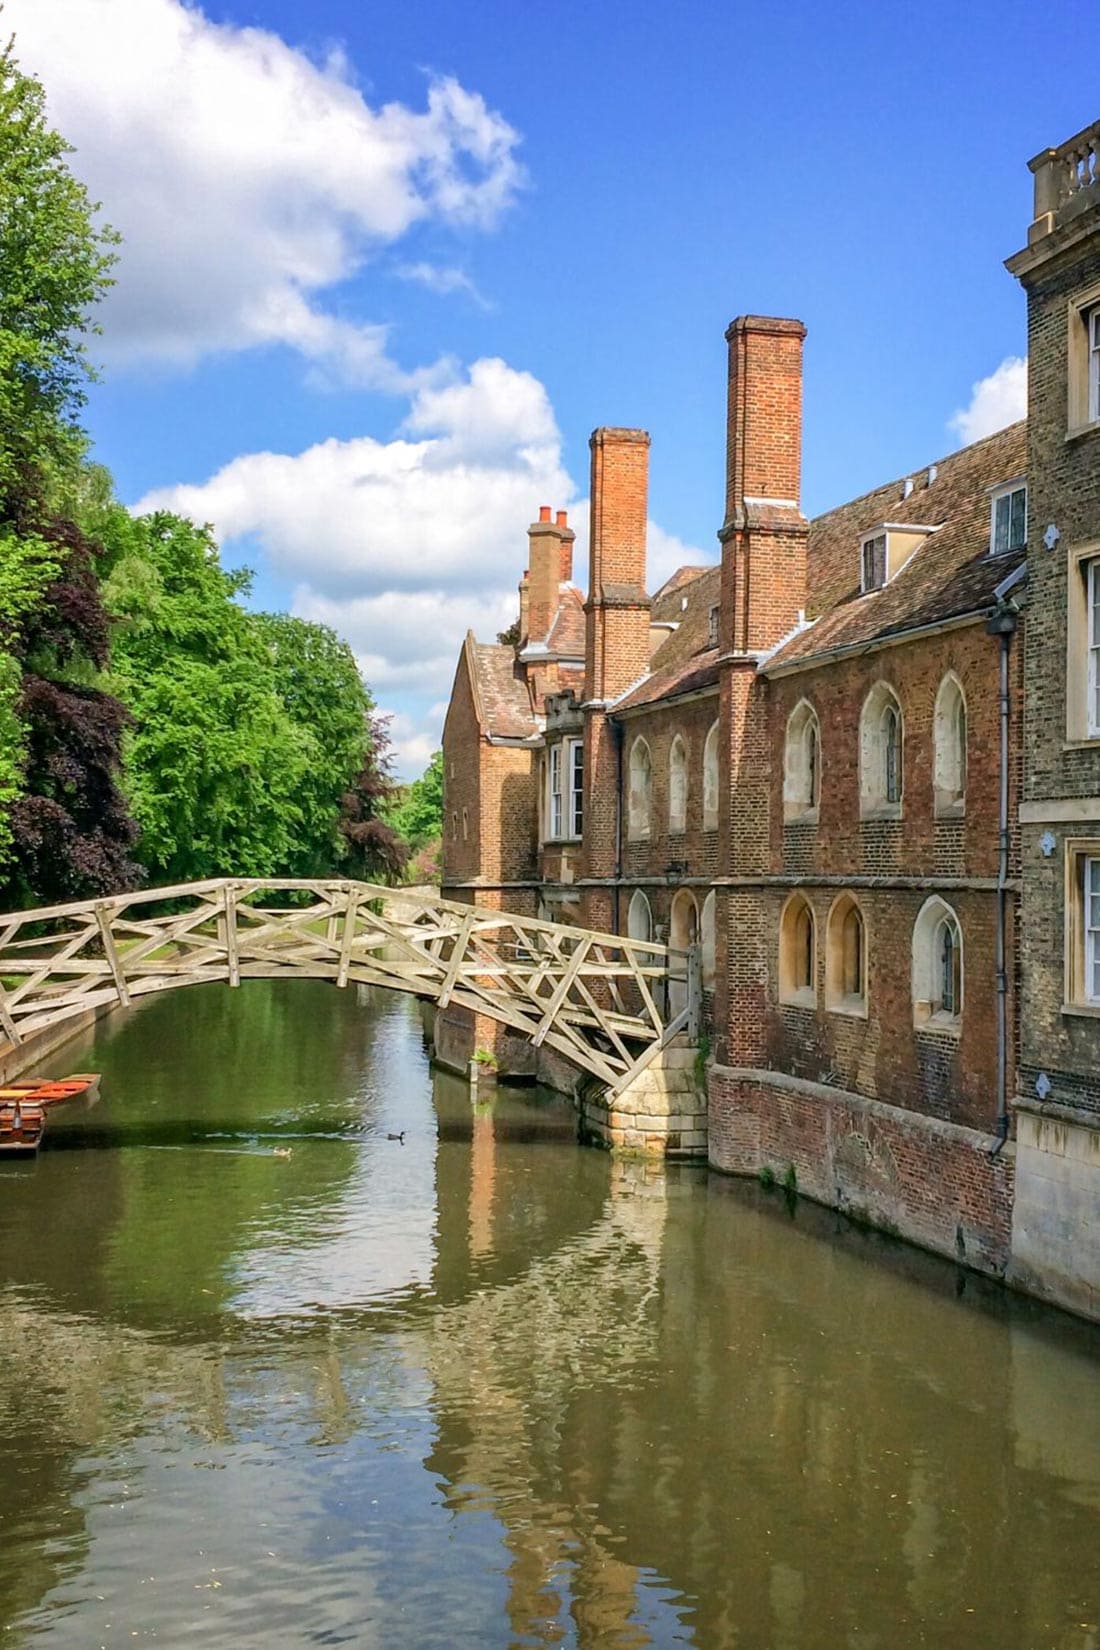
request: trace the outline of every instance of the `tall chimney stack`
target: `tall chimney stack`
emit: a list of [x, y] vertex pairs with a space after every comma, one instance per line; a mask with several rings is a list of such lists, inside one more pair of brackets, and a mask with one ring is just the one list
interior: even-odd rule
[[567, 525], [566, 512], [558, 511], [556, 521], [551, 520], [552, 512], [550, 506], [541, 506], [537, 521], [528, 528], [529, 544], [528, 613], [525, 635], [531, 643], [541, 643], [546, 641], [559, 605], [560, 584], [571, 575], [573, 532]]
[[749, 315], [736, 318], [729, 327], [726, 512], [719, 538], [723, 546], [720, 639], [723, 650], [747, 654], [767, 650], [793, 629], [806, 605], [806, 525], [800, 506], [803, 324], [800, 320]]

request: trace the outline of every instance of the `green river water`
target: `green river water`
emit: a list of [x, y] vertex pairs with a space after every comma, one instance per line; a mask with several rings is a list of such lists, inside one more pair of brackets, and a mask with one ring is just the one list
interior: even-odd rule
[[464, 1084], [429, 1069], [413, 1003], [306, 981], [180, 990], [102, 1025], [49, 1069], [103, 1071], [99, 1103], [55, 1115], [36, 1163], [0, 1165], [0, 1650], [117, 1650], [137, 1644], [401, 1650], [452, 1646], [816, 1650], [975, 1646], [998, 1650], [1100, 1650], [1100, 1333], [806, 1205], [695, 1169], [647, 1170], [577, 1146], [569, 1106], [531, 1090], [504, 1090], [477, 1108]]

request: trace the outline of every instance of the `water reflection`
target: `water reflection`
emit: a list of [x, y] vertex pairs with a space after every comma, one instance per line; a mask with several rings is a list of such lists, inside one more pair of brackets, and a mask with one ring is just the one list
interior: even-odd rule
[[552, 1646], [798, 1647], [953, 1644], [1093, 1650], [1100, 1646], [1100, 1447], [1096, 1426], [1100, 1337], [974, 1282], [959, 1299], [952, 1270], [800, 1206], [796, 1218], [751, 1186], [621, 1164], [575, 1146], [568, 1107], [514, 1090], [473, 1109], [466, 1085], [429, 1071], [410, 1005], [298, 984], [199, 989], [152, 1003], [63, 1062], [104, 1069], [101, 1105], [65, 1125], [70, 1146], [0, 1180], [0, 1617], [11, 1645], [174, 1643], [201, 1631], [209, 1645]]

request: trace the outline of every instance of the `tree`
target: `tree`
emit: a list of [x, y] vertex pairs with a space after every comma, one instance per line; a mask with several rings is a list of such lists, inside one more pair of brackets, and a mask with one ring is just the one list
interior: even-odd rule
[[62, 486], [77, 464], [84, 442], [78, 419], [91, 369], [85, 352], [92, 308], [109, 283], [116, 236], [93, 222], [95, 209], [66, 166], [67, 144], [45, 122], [43, 88], [19, 70], [10, 44], [0, 51], [0, 866], [16, 897], [62, 899], [129, 883], [137, 870], [129, 856], [134, 833], [116, 782], [125, 712], [101, 685], [107, 658], [107, 621], [99, 598], [94, 547], [56, 508]]
[[270, 656], [255, 622], [236, 599], [248, 591], [249, 575], [224, 569], [210, 532], [167, 512], [136, 519], [116, 504], [100, 510], [109, 573], [104, 594], [117, 621], [113, 644], [113, 682], [132, 719], [125, 752], [128, 793], [141, 830], [140, 855], [154, 880], [181, 881], [220, 875], [265, 876], [287, 873], [303, 819], [301, 797], [308, 784], [309, 744], [275, 692]]
[[0, 534], [9, 523], [12, 494], [41, 496], [50, 468], [68, 470], [84, 446], [78, 418], [91, 372], [86, 349], [92, 309], [111, 282], [117, 235], [93, 221], [97, 208], [66, 166], [70, 145], [46, 124], [43, 86], [19, 70], [11, 42], [0, 53]]
[[375, 714], [369, 720], [369, 750], [354, 783], [343, 796], [338, 829], [344, 843], [343, 867], [348, 876], [373, 881], [396, 881], [403, 875], [408, 858], [408, 847], [388, 819], [396, 787], [392, 778], [392, 762], [386, 719]]
[[436, 751], [423, 775], [406, 787], [390, 813], [390, 822], [414, 852], [441, 836], [443, 815], [443, 751]]
[[360, 675], [351, 648], [328, 627], [283, 614], [261, 614], [253, 620], [271, 661], [273, 688], [301, 735], [309, 759], [297, 799], [301, 815], [298, 839], [286, 872], [303, 876], [329, 874], [346, 850], [338, 825], [343, 797], [361, 774], [370, 757], [372, 701]]

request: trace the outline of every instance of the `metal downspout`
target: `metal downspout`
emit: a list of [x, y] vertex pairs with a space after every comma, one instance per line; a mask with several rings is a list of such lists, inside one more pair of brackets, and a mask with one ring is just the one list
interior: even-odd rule
[[623, 834], [623, 728], [617, 720], [609, 719], [615, 743], [616, 761], [615, 865], [614, 932], [622, 933], [621, 912], [622, 846]]
[[997, 1156], [1007, 1140], [1009, 1129], [1007, 1078], [1007, 887], [1009, 863], [1009, 738], [1010, 720], [1009, 660], [1012, 637], [1018, 624], [1014, 604], [1003, 604], [990, 618], [987, 628], [999, 640], [999, 709], [1000, 739], [998, 835], [999, 849], [996, 901], [995, 968], [996, 974], [996, 1058], [997, 1140], [989, 1155]]

